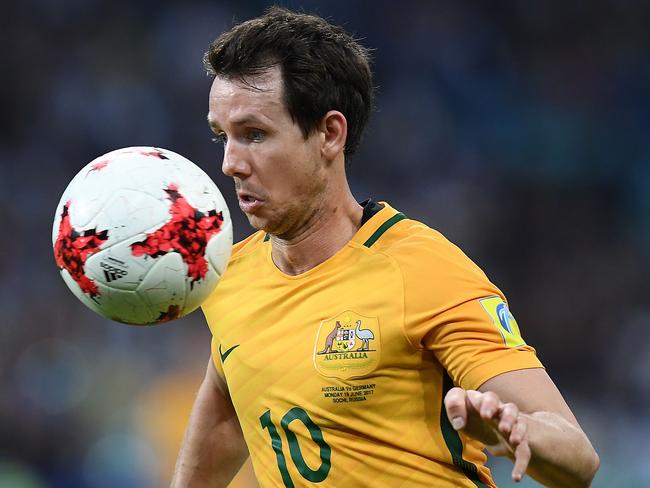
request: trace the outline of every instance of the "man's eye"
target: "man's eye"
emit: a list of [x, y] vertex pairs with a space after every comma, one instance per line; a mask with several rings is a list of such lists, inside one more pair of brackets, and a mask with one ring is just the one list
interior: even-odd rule
[[211, 139], [214, 143], [218, 143], [224, 145], [227, 143], [227, 137], [225, 133], [221, 132]]
[[250, 141], [253, 142], [261, 142], [263, 141], [265, 137], [265, 133], [260, 130], [254, 129], [249, 131], [247, 136]]

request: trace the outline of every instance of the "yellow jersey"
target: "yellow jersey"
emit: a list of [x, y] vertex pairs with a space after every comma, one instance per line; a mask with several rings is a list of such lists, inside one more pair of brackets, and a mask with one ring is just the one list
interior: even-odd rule
[[532, 348], [526, 344], [501, 292], [469, 258], [434, 229], [408, 218], [383, 202], [383, 208], [362, 225], [353, 238], [332, 257], [301, 275], [287, 276], [273, 264], [269, 239], [262, 231], [237, 244], [223, 278], [203, 307], [212, 335], [212, 351], [215, 367], [226, 383], [244, 433], [257, 479], [262, 487], [456, 487], [495, 486], [485, 462], [484, 445], [453, 430], [444, 409], [443, 397], [454, 385], [473, 390], [496, 375], [513, 370], [542, 367]]

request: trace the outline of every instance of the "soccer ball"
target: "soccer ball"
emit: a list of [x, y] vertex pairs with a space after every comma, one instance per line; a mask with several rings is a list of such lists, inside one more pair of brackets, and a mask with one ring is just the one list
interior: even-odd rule
[[56, 211], [52, 233], [55, 261], [66, 284], [85, 305], [106, 318], [129, 324], [155, 324], [172, 320], [188, 314], [199, 306], [215, 288], [225, 269], [232, 247], [232, 224], [227, 206], [215, 183], [197, 166], [185, 158], [169, 150], [151, 147], [131, 147], [113, 151], [90, 162], [73, 179], [64, 192]]

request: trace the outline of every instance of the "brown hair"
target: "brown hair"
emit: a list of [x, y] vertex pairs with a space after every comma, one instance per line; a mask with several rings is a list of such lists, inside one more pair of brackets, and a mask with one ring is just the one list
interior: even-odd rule
[[238, 78], [245, 82], [247, 77], [258, 75], [276, 66], [280, 67], [282, 73], [284, 102], [292, 119], [300, 126], [305, 138], [316, 129], [322, 117], [330, 110], [339, 110], [346, 118], [348, 126], [345, 154], [350, 155], [356, 150], [372, 109], [374, 97], [368, 50], [361, 45], [341, 27], [329, 23], [321, 17], [298, 13], [273, 5], [261, 16], [238, 24], [212, 42], [204, 57], [204, 64], [209, 74], [231, 79]]

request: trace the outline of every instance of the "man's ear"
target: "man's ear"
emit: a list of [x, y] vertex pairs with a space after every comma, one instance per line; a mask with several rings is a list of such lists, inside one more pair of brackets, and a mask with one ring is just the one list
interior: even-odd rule
[[321, 134], [321, 153], [326, 160], [334, 160], [344, 151], [347, 138], [347, 121], [344, 115], [340, 111], [331, 110], [326, 113], [321, 120], [318, 130]]

